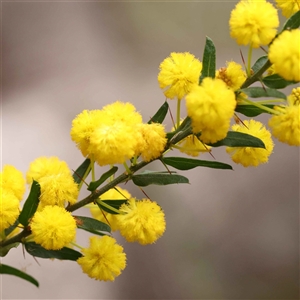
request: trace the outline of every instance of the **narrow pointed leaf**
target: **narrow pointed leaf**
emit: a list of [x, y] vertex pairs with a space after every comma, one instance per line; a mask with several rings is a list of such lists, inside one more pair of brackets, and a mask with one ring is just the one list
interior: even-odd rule
[[[73, 176], [74, 181], [78, 184], [80, 184], [85, 175], [87, 176], [90, 171], [89, 169], [90, 167], [90, 159], [88, 158], [86, 159], [85, 159], [83, 163], [74, 171]], [[86, 173], [87, 171], [87, 175]]]
[[69, 248], [65, 247], [60, 250], [47, 250], [45, 249], [40, 245], [33, 242], [28, 242], [30, 243], [25, 243], [25, 248], [28, 253], [33, 256], [43, 258], [54, 258], [62, 260], [68, 260], [75, 261], [83, 255], [79, 252]]
[[115, 209], [119, 209], [121, 205], [127, 202], [127, 199], [116, 199], [112, 200], [101, 200], [101, 202], [99, 203], [100, 202], [96, 202], [96, 203], [100, 209], [107, 212], [111, 214], [117, 214], [116, 212], [112, 210], [105, 206], [101, 203], [102, 202], [105, 202], [103, 203], [107, 204]]
[[180, 170], [188, 170], [192, 169], [196, 167], [206, 167], [218, 169], [233, 169], [230, 165], [223, 163], [215, 161], [210, 161], [194, 159], [179, 157], [166, 157], [161, 160], [166, 164]]
[[149, 121], [148, 124], [155, 123], [162, 123], [164, 120], [167, 114], [169, 106], [166, 100], [164, 103], [155, 114]]
[[191, 129], [191, 119], [190, 117], [186, 117], [184, 120], [177, 129], [171, 132], [167, 133], [167, 138], [169, 142], [172, 139], [181, 132], [183, 132], [187, 130]]
[[265, 148], [263, 141], [258, 138], [248, 134], [239, 132], [229, 131], [227, 134], [226, 138], [216, 143], [210, 145], [210, 146], [215, 147], [223, 146], [236, 147], [248, 147], [261, 148]]
[[283, 30], [281, 31], [295, 29], [299, 28], [300, 24], [300, 11], [298, 11], [290, 17], [286, 22], [283, 27]]
[[38, 182], [34, 180], [33, 180], [30, 192], [28, 197], [26, 201], [25, 202], [19, 217], [19, 221], [22, 225], [26, 227], [28, 224], [30, 219], [34, 214], [37, 208], [39, 203], [39, 199], [41, 192], [40, 186]]
[[253, 74], [252, 76], [258, 72], [266, 63], [268, 60], [268, 56], [266, 55], [267, 56], [263, 56], [257, 59], [257, 60], [252, 67]]
[[15, 222], [14, 224], [13, 224], [9, 227], [5, 229], [5, 236], [8, 236], [19, 224], [19, 217]]
[[3, 247], [1, 245], [0, 250], [0, 257], [5, 257], [12, 248], [16, 248], [18, 247], [20, 243], [18, 242], [14, 243], [13, 243]]
[[[269, 112], [253, 105], [248, 105], [249, 104], [245, 105], [237, 105], [235, 109], [235, 111], [244, 115], [248, 117], [255, 117], [263, 113], [269, 113]], [[263, 105], [269, 108], [272, 108], [276, 105]]]
[[97, 189], [100, 185], [108, 179], [108, 178], [116, 173], [118, 169], [118, 167], [114, 166], [108, 171], [103, 174], [102, 175], [99, 180], [92, 182], [89, 184], [88, 189], [89, 191], [93, 191]]
[[215, 78], [216, 64], [216, 50], [213, 41], [208, 37], [206, 37], [206, 42], [204, 50], [201, 75], [199, 79], [199, 85], [203, 80], [204, 78], [208, 77]]
[[140, 186], [146, 186], [154, 184], [155, 185], [165, 185], [174, 184], [185, 183], [189, 183], [189, 179], [181, 175], [175, 174], [163, 173], [157, 172], [153, 172], [151, 173], [147, 173], [135, 175], [132, 176], [132, 180], [135, 185]]
[[265, 85], [270, 88], [275, 89], [282, 89], [290, 85], [295, 84], [297, 83], [293, 81], [288, 81], [281, 77], [280, 75], [276, 74], [272, 74], [272, 75], [264, 77], [262, 80]]
[[251, 87], [243, 89], [239, 90], [241, 91], [250, 97], [254, 98], [265, 97], [272, 97], [282, 99], [286, 99], [286, 95], [283, 93], [274, 89], [258, 87]]
[[0, 274], [2, 274], [13, 275], [23, 279], [33, 284], [37, 287], [39, 287], [39, 285], [38, 281], [31, 276], [26, 273], [19, 270], [10, 266], [4, 264], [0, 264]]
[[106, 235], [107, 233], [111, 232], [111, 230], [110, 226], [100, 221], [89, 217], [79, 216], [74, 216], [74, 217], [76, 221], [77, 227], [86, 231], [90, 232], [94, 234], [101, 235]]

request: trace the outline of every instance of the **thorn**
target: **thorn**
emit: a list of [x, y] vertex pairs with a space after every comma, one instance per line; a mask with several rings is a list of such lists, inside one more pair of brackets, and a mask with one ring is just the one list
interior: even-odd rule
[[141, 187], [139, 187], [142, 192], [147, 198], [148, 199], [152, 201], [151, 199]]

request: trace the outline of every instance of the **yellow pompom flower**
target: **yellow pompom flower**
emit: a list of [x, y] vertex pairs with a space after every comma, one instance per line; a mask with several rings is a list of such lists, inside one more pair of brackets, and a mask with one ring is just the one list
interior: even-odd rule
[[254, 120], [249, 120], [251, 121], [246, 120], [243, 124], [235, 124], [232, 126], [232, 130], [238, 132], [249, 134], [262, 140], [265, 145], [265, 150], [264, 148], [242, 147], [227, 147], [226, 150], [231, 156], [232, 160], [236, 163], [241, 164], [245, 167], [253, 166], [257, 166], [264, 163], [267, 163], [270, 156], [273, 150], [274, 145], [271, 137], [271, 133], [265, 128], [263, 124], [259, 122]]
[[119, 102], [121, 101], [117, 101], [113, 103], [103, 107], [103, 111], [107, 120], [109, 120], [112, 124], [116, 122], [117, 121], [124, 122], [126, 125], [131, 126], [142, 123], [142, 118], [141, 114], [136, 111], [136, 109], [133, 104], [126, 102], [128, 103]]
[[258, 48], [262, 45], [268, 45], [272, 40], [275, 36], [277, 32], [276, 28], [279, 26], [279, 20], [278, 16], [277, 11], [272, 4], [263, 0], [242, 0], [236, 5], [235, 9], [232, 10], [229, 22], [230, 29], [230, 33], [231, 37], [235, 39], [239, 45], [250, 45], [254, 48]]
[[176, 98], [180, 100], [188, 93], [194, 85], [198, 85], [199, 79], [201, 73], [202, 67], [202, 63], [193, 55], [187, 52], [181, 53], [176, 53], [174, 52], [161, 63], [159, 67], [160, 71], [158, 75], [158, 80], [160, 88], [164, 89], [164, 93], [167, 98], [172, 99]]
[[28, 184], [32, 183], [33, 179], [39, 182], [40, 178], [51, 175], [62, 174], [71, 174], [71, 172], [66, 162], [62, 161], [57, 157], [40, 157], [31, 162], [28, 170], [26, 175], [27, 181]]
[[[93, 204], [91, 205], [90, 206], [90, 211], [93, 217], [98, 220], [102, 222], [106, 223], [110, 226], [112, 231], [116, 231], [118, 228], [118, 222], [117, 220], [119, 215], [117, 214], [111, 214], [103, 210], [101, 211], [97, 204]], [[126, 190], [119, 187], [116, 187], [116, 189], [113, 188], [106, 192], [100, 196], [100, 200], [119, 200], [130, 199], [131, 197], [130, 193]]]
[[123, 164], [127, 160], [134, 156], [138, 138], [140, 138], [139, 134], [133, 126], [129, 126], [124, 122], [116, 122], [109, 125], [103, 124], [97, 127], [91, 135], [90, 140], [90, 144], [89, 151], [93, 156], [94, 160], [101, 166], [112, 164]]
[[25, 180], [21, 171], [17, 170], [14, 166], [10, 165], [5, 165], [3, 168], [2, 172], [0, 174], [0, 186], [4, 189], [8, 191], [10, 191], [17, 197], [19, 201], [21, 201], [24, 195], [25, 191]]
[[273, 136], [283, 143], [286, 143], [292, 146], [300, 146], [300, 102], [299, 104], [300, 98], [300, 88], [294, 88], [291, 94], [288, 98], [288, 104], [285, 106], [275, 106], [274, 109], [280, 114], [274, 115], [269, 120], [268, 124], [271, 129]]
[[290, 31], [285, 31], [278, 36], [273, 42], [270, 46], [268, 55], [269, 59], [274, 66], [275, 72], [287, 80], [296, 81], [300, 81], [300, 29], [295, 29]]
[[118, 225], [120, 230], [121, 235], [129, 242], [134, 242], [136, 241], [143, 245], [154, 243], [164, 233], [166, 226], [165, 217], [164, 213], [159, 205], [155, 202], [151, 201], [148, 199], [144, 199], [137, 201], [132, 197], [128, 202], [128, 204], [123, 204], [120, 208], [120, 212], [125, 213], [119, 215], [118, 219], [119, 223]]
[[69, 202], [70, 204], [74, 204], [76, 201], [79, 193], [78, 186], [75, 182], [71, 174], [62, 173], [60, 174], [56, 174], [47, 176], [40, 178], [39, 183], [41, 187], [41, 191], [40, 202], [43, 206], [48, 205], [55, 205], [63, 207]]
[[180, 152], [184, 153], [190, 156], [196, 157], [200, 155], [200, 153], [207, 152], [209, 152], [211, 148], [211, 147], [206, 145], [197, 138], [198, 137], [192, 134], [193, 135], [190, 135], [185, 138], [175, 145], [181, 146], [178, 148]]
[[72, 126], [70, 134], [73, 141], [74, 141], [84, 157], [87, 157], [89, 153], [88, 149], [90, 144], [90, 137], [93, 132], [98, 125], [102, 122], [104, 116], [101, 110], [85, 110], [78, 114], [72, 122]]
[[278, 8], [280, 8], [282, 11], [283, 17], [284, 15], [287, 19], [288, 18], [298, 11], [300, 10], [300, 1], [298, 0], [275, 0]]
[[0, 187], [0, 232], [7, 228], [14, 223], [19, 215], [20, 211], [19, 208], [19, 201], [15, 194]]
[[32, 232], [34, 241], [39, 244], [43, 247], [48, 250], [58, 250], [66, 246], [75, 239], [76, 231], [76, 222], [71, 213], [65, 210], [64, 208], [56, 206], [47, 206], [41, 211], [36, 211], [30, 223], [30, 227]]
[[94, 236], [90, 238], [90, 244], [89, 248], [82, 249], [83, 256], [78, 259], [77, 262], [81, 267], [84, 273], [86, 273], [88, 276], [97, 280], [106, 281], [114, 281], [115, 277], [119, 276], [126, 266], [126, 255], [123, 251], [123, 247], [117, 244], [115, 239], [111, 237], [107, 236], [99, 237]]
[[193, 131], [195, 133], [201, 132], [200, 140], [207, 144], [216, 142], [226, 137], [230, 124], [230, 120], [233, 115], [236, 104], [235, 95], [233, 91], [227, 87], [227, 85], [220, 79], [205, 78], [200, 86], [194, 87], [192, 91], [187, 95], [186, 99], [187, 115], [191, 118]]
[[136, 129], [140, 132], [141, 136], [137, 144], [136, 151], [137, 155], [141, 155], [144, 161], [148, 162], [159, 157], [162, 153], [165, 147], [167, 142], [166, 133], [163, 125], [158, 123], [153, 123], [149, 124], [140, 124]]
[[246, 74], [241, 65], [233, 61], [231, 61], [226, 63], [226, 67], [220, 68], [216, 73], [216, 78], [218, 78], [224, 81], [228, 87], [235, 91], [240, 88], [246, 79]]

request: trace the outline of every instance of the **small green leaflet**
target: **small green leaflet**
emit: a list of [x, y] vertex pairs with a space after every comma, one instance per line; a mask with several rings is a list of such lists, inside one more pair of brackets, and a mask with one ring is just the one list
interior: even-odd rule
[[283, 93], [275, 89], [258, 87], [248, 87], [250, 88], [246, 88], [239, 90], [244, 93], [250, 97], [254, 98], [265, 97], [272, 97], [282, 99], [286, 99], [286, 95]]
[[192, 169], [196, 167], [206, 167], [218, 169], [233, 169], [230, 165], [223, 163], [215, 161], [210, 161], [194, 159], [179, 157], [165, 157], [161, 159], [161, 160], [166, 164], [180, 170], [188, 170]]
[[104, 235], [111, 232], [111, 229], [109, 225], [93, 218], [81, 216], [74, 216], [78, 228], [82, 229], [95, 234], [103, 236]]
[[31, 276], [27, 274], [26, 273], [19, 270], [10, 266], [3, 264], [0, 263], [0, 274], [4, 274], [13, 275], [23, 279], [33, 284], [37, 287], [39, 287], [39, 285], [38, 281]]
[[299, 28], [300, 24], [300, 11], [298, 11], [288, 19], [284, 25], [282, 31], [287, 30], [295, 29]]
[[155, 114], [148, 122], [148, 124], [155, 123], [162, 123], [164, 120], [167, 114], [169, 106], [166, 100], [164, 103], [158, 110]]
[[151, 172], [147, 171], [147, 172], [132, 176], [132, 180], [136, 186], [147, 186], [152, 184], [157, 185], [165, 185], [174, 184], [185, 183], [189, 183], [189, 179], [181, 175], [165, 172]]
[[262, 80], [263, 83], [268, 87], [274, 89], [282, 89], [290, 85], [298, 83], [294, 81], [288, 81], [281, 77], [280, 75], [276, 74], [272, 74], [272, 75], [264, 77]]
[[26, 227], [29, 223], [30, 218], [33, 216], [36, 211], [37, 208], [39, 203], [39, 199], [41, 192], [40, 186], [38, 182], [34, 180], [33, 180], [30, 192], [28, 197], [25, 202], [22, 210], [19, 217], [19, 221], [22, 225]]
[[216, 66], [216, 49], [212, 40], [208, 37], [206, 37], [206, 42], [204, 50], [203, 58], [202, 63], [202, 69], [201, 74], [199, 79], [199, 83], [200, 85], [204, 78], [208, 77], [215, 78]]
[[[84, 178], [89, 174], [90, 170], [90, 159], [88, 158], [86, 159], [85, 159], [83, 163], [74, 171], [73, 176], [74, 181], [78, 184], [80, 184], [82, 180], [82, 178]], [[87, 175], [86, 173], [87, 171]]]
[[110, 209], [106, 206], [102, 204], [102, 202], [112, 207], [113, 208], [118, 210], [122, 204], [127, 203], [127, 199], [116, 199], [112, 200], [101, 200], [101, 202], [100, 203], [96, 202], [97, 206], [98, 204], [99, 209], [101, 209], [111, 214], [117, 214], [116, 212]]
[[[242, 105], [242, 104], [236, 106], [235, 111], [244, 115], [248, 117], [255, 117], [263, 113], [269, 113], [269, 112], [258, 107], [253, 105], [247, 105], [249, 104]], [[272, 108], [276, 105], [263, 105], [269, 108]]]
[[229, 131], [224, 139], [217, 142], [213, 144], [210, 144], [210, 146], [215, 147], [223, 146], [234, 147], [250, 147], [261, 148], [265, 148], [265, 146], [263, 142], [258, 138], [248, 134], [239, 132], [231, 131]]
[[103, 174], [102, 175], [99, 180], [92, 182], [89, 184], [88, 189], [89, 191], [93, 191], [97, 189], [103, 182], [111, 176], [115, 174], [117, 172], [118, 168], [119, 167], [113, 166], [111, 169]]
[[75, 261], [83, 255], [79, 252], [69, 248], [65, 247], [60, 250], [47, 250], [40, 245], [33, 242], [28, 242], [30, 243], [25, 243], [25, 248], [27, 252], [31, 255], [35, 257], [46, 258], [54, 258], [62, 260], [68, 260]]
[[256, 73], [265, 65], [268, 60], [268, 56], [263, 56], [257, 59], [257, 60], [252, 67], [253, 68], [251, 68], [254, 74], [252, 76]]

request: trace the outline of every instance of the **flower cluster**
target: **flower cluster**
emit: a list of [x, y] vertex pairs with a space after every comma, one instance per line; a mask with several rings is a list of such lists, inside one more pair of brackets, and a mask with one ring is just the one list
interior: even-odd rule
[[[272, 136], [282, 142], [292, 146], [300, 146], [300, 87], [293, 88], [289, 97], [279, 90], [300, 81], [300, 31], [296, 20], [300, 17], [298, 1], [275, 1], [285, 17], [289, 17], [282, 31], [278, 32], [279, 22], [276, 8], [265, 0], [241, 0], [232, 11], [229, 22], [230, 34], [239, 45], [249, 45], [248, 64], [244, 66], [232, 60], [227, 62], [225, 66], [216, 70], [215, 45], [207, 38], [202, 62], [189, 52], [178, 53], [173, 52], [159, 64], [158, 83], [167, 99], [146, 124], [133, 104], [118, 101], [95, 110], [84, 110], [73, 119], [70, 134], [72, 139], [85, 158], [84, 162], [73, 172], [65, 162], [56, 157], [40, 157], [32, 161], [25, 176], [31, 190], [22, 208], [20, 204], [25, 192], [25, 179], [20, 171], [10, 165], [5, 165], [0, 175], [0, 253], [3, 257], [18, 243], [25, 244], [26, 251], [33, 256], [75, 260], [85, 274], [97, 280], [112, 281], [124, 271], [127, 261], [123, 246], [119, 245], [113, 235], [117, 230], [126, 242], [137, 242], [142, 245], [153, 244], [163, 235], [166, 229], [165, 214], [161, 206], [147, 195], [143, 188], [151, 184], [162, 185], [188, 183], [188, 179], [170, 168], [186, 170], [201, 166], [230, 170], [230, 165], [220, 162], [195, 159], [202, 153], [209, 152], [214, 159], [212, 152], [214, 147], [224, 146], [232, 161], [245, 167], [255, 167], [268, 162], [274, 147]], [[89, 246], [84, 248], [76, 244], [77, 230], [84, 230], [91, 234]], [[130, 181], [140, 189], [147, 198], [137, 199], [121, 185]], [[267, 55], [261, 57], [251, 66], [252, 49], [268, 45]], [[164, 169], [159, 171], [140, 170], [156, 159]], [[253, 118], [267, 112], [270, 116], [268, 123], [270, 132], [265, 125]], [[167, 100], [177, 99], [177, 109], [175, 122]], [[72, 214], [75, 210], [88, 207], [91, 217]], [[173, 123], [169, 132], [164, 122], [169, 112]], [[178, 149], [181, 153], [181, 157], [168, 157], [168, 152]], [[85, 184], [89, 194], [80, 200], [79, 195]], [[97, 178], [95, 168], [106, 167], [101, 176]], [[182, 119], [181, 106], [184, 102], [186, 113]], [[9, 270], [17, 276], [22, 273]], [[250, 118], [244, 120], [240, 114]]]
[[148, 124], [142, 123], [142, 116], [136, 111], [134, 106], [130, 103], [123, 103], [118, 101], [106, 106], [101, 110], [87, 111], [85, 110], [76, 117], [72, 122], [71, 137], [81, 151], [83, 155], [98, 163], [100, 166], [116, 164], [122, 164], [132, 157], [141, 155], [147, 161], [157, 158], [162, 154], [167, 141], [165, 135], [164, 126], [160, 124]]

